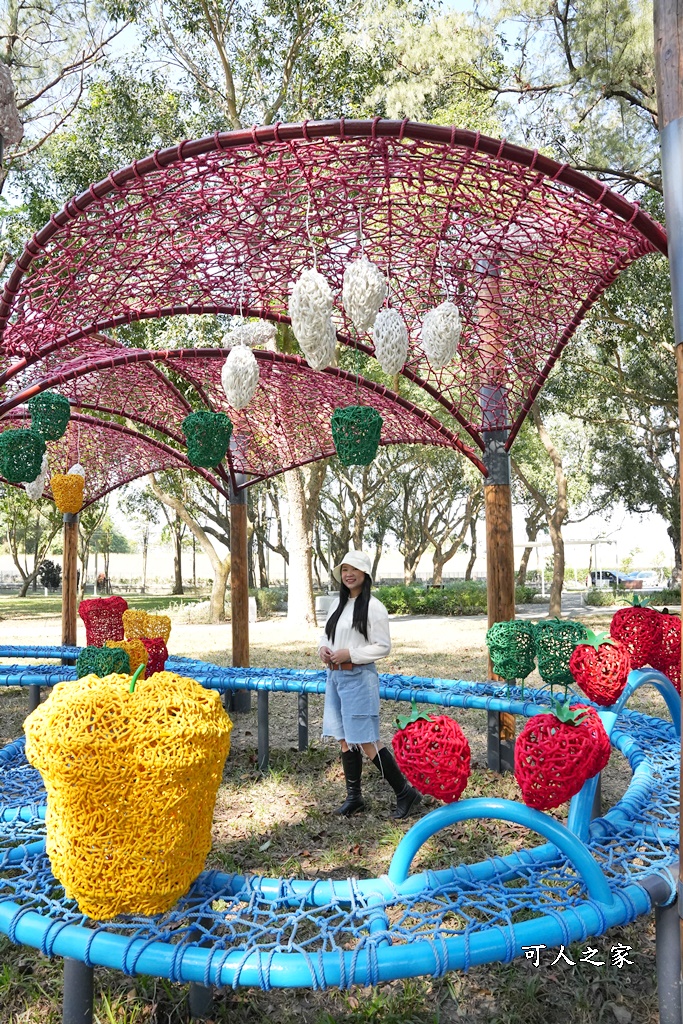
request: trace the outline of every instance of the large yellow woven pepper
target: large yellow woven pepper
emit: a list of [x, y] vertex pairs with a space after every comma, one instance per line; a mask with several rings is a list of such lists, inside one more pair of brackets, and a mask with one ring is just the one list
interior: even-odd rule
[[84, 913], [95, 919], [108, 919], [122, 913], [155, 914], [170, 909], [201, 871], [211, 846], [211, 825], [217, 791], [230, 745], [231, 724], [217, 693], [203, 689], [196, 681], [166, 671], [137, 682], [130, 693], [131, 675], [90, 676], [54, 686], [50, 697], [25, 720], [27, 758], [42, 774], [48, 795], [47, 850], [54, 875]]

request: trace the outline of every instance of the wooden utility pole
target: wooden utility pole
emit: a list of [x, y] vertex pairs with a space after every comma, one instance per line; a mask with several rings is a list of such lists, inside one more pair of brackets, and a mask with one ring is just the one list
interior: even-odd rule
[[[247, 502], [246, 489], [235, 490], [231, 487], [230, 492], [231, 614], [232, 640], [232, 664], [236, 667], [248, 667], [250, 663], [249, 652], [249, 612]], [[248, 712], [251, 706], [251, 693], [245, 690], [238, 690], [233, 693], [232, 710], [239, 712]]]
[[[683, 0], [654, 0], [654, 43], [662, 169], [672, 295], [678, 395], [679, 431], [679, 485], [681, 489], [681, 536], [683, 536], [683, 445], [681, 441], [683, 418]], [[683, 890], [683, 861], [679, 869], [678, 894], [678, 922], [674, 921], [669, 931], [666, 919], [668, 913], [671, 918], [671, 908], [660, 909], [656, 918], [658, 930], [678, 938], [679, 948], [677, 972], [665, 978], [680, 1019], [683, 936], [681, 897]], [[663, 982], [658, 964], [658, 979], [661, 987]], [[682, 845], [683, 841], [683, 827], [679, 824]], [[681, 757], [683, 763], [683, 746]]]
[[[484, 484], [486, 527], [488, 624], [515, 619], [514, 551], [512, 517], [510, 458], [505, 446], [508, 432], [498, 427], [506, 418], [506, 369], [499, 316], [502, 270], [499, 262], [481, 259], [476, 268], [483, 275], [477, 303], [479, 349], [483, 363], [482, 383], [479, 391], [485, 449], [483, 459], [487, 472]], [[508, 713], [488, 712], [487, 764], [490, 769], [501, 773], [514, 770], [515, 717]], [[489, 658], [488, 678], [496, 678]]]
[[78, 588], [77, 575], [78, 530], [79, 518], [78, 514], [64, 513], [63, 520], [63, 560], [62, 583], [62, 644], [76, 646], [77, 608], [77, 592]]

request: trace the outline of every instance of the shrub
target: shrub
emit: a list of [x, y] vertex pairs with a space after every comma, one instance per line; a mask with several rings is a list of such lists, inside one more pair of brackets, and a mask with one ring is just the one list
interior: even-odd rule
[[254, 590], [250, 590], [250, 594], [256, 598], [257, 611], [259, 618], [269, 618], [276, 612], [285, 611], [287, 608], [287, 590], [283, 587], [275, 587], [271, 588], [259, 588]]
[[62, 570], [60, 565], [55, 563], [47, 559], [42, 564], [38, 573], [38, 578], [41, 585], [49, 589], [57, 589], [61, 586], [62, 578]]
[[541, 597], [536, 588], [528, 585], [517, 585], [515, 588], [515, 604], [525, 604], [540, 600], [543, 601], [548, 599]]
[[681, 604], [681, 589], [666, 589], [655, 592], [650, 595], [650, 604], [657, 606], [677, 606]]
[[378, 587], [374, 593], [391, 614], [421, 614], [445, 616], [475, 614], [484, 614], [487, 608], [486, 585], [478, 581], [468, 581], [464, 580], [452, 582], [442, 589], [400, 585]]
[[590, 589], [584, 595], [584, 603], [589, 606], [598, 607], [605, 607], [620, 604], [624, 605], [628, 603], [622, 595], [617, 595], [611, 588], [606, 589]]

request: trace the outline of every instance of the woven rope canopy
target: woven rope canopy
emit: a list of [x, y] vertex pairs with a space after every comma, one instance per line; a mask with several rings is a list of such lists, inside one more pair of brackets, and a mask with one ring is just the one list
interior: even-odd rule
[[[582, 174], [536, 153], [463, 130], [377, 120], [279, 125], [219, 134], [162, 151], [113, 174], [66, 204], [28, 244], [5, 286], [0, 306], [0, 414], [3, 426], [17, 426], [27, 399], [48, 387], [66, 396], [82, 416], [74, 418], [66, 437], [76, 436], [86, 473], [86, 505], [165, 457], [170, 467], [188, 463], [180, 424], [193, 406], [228, 412], [233, 422], [235, 442], [226, 471], [205, 474], [225, 488], [229, 474], [245, 473], [247, 484], [334, 453], [329, 420], [336, 406], [372, 403], [384, 418], [381, 443], [436, 444], [461, 450], [480, 468], [485, 431], [506, 429], [511, 444], [532, 402], [587, 309], [624, 268], [644, 254], [666, 250], [665, 231], [634, 204]], [[344, 268], [362, 253], [389, 279], [389, 305], [400, 312], [408, 327], [409, 351], [401, 374], [443, 408], [437, 417], [385, 387], [335, 368], [315, 372], [299, 357], [257, 350], [260, 378], [255, 398], [241, 413], [230, 409], [219, 383], [226, 349], [176, 349], [163, 352], [126, 348], [106, 332], [137, 320], [192, 313], [240, 314], [286, 323], [290, 284], [314, 261], [332, 288], [337, 341], [373, 354], [372, 335], [357, 332], [346, 318], [340, 298]], [[422, 317], [447, 298], [457, 304], [463, 324], [458, 354], [446, 368], [432, 369], [419, 343]], [[101, 444], [124, 445], [125, 459], [103, 455]], [[126, 434], [109, 417], [127, 417]], [[108, 468], [91, 474], [90, 457]]]

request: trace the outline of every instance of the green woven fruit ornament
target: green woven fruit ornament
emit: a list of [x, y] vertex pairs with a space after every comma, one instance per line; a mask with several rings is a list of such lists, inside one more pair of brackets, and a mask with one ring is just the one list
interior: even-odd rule
[[205, 468], [213, 468], [221, 462], [227, 453], [233, 429], [233, 425], [227, 415], [204, 410], [191, 413], [183, 421], [182, 428], [187, 440], [189, 461], [195, 466]]
[[493, 624], [487, 631], [486, 641], [494, 673], [501, 678], [507, 680], [525, 679], [534, 670], [536, 649], [533, 624], [525, 621], [513, 620]]
[[5, 430], [0, 436], [0, 472], [7, 481], [14, 484], [34, 481], [41, 471], [42, 462], [46, 449], [45, 441], [41, 435], [30, 429]]
[[558, 685], [566, 688], [574, 682], [569, 666], [570, 659], [575, 647], [587, 641], [587, 632], [585, 626], [578, 622], [555, 619], [538, 623], [534, 628], [539, 673], [544, 682], [552, 687]]
[[69, 402], [67, 398], [55, 392], [46, 391], [37, 395], [27, 402], [31, 415], [32, 430], [38, 433], [46, 440], [52, 441], [57, 440], [64, 435], [71, 415]]
[[111, 674], [130, 675], [130, 661], [128, 653], [121, 648], [102, 648], [94, 646], [87, 646], [79, 652], [76, 668], [79, 679], [90, 674], [103, 678]]
[[377, 410], [368, 406], [349, 405], [345, 407], [335, 409], [331, 419], [332, 436], [338, 458], [343, 465], [368, 465], [375, 457], [379, 444], [383, 419]]

